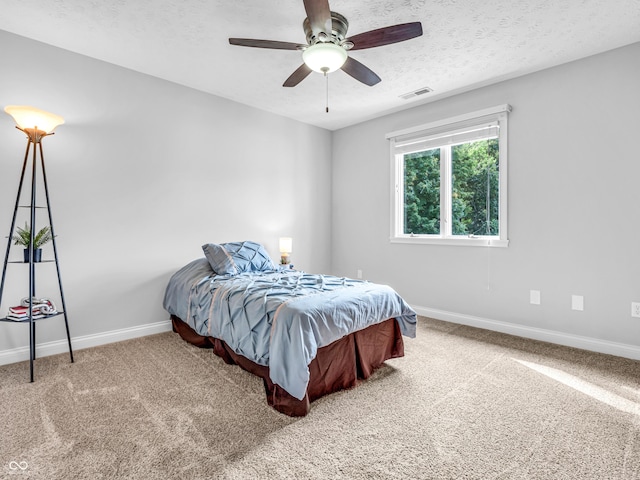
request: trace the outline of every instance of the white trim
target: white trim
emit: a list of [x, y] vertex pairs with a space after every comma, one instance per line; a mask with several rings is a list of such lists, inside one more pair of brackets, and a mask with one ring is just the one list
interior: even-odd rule
[[390, 243], [418, 244], [445, 245], [451, 246], [480, 247], [498, 247], [505, 248], [510, 244], [508, 239], [502, 240], [496, 237], [487, 237], [475, 236], [467, 237], [463, 236], [455, 237], [447, 237], [423, 235], [404, 235], [400, 236], [390, 236]]
[[[451, 159], [452, 156], [449, 148], [440, 148], [440, 209], [441, 213], [440, 222], [440, 231], [442, 233], [438, 236], [442, 239], [447, 239], [452, 237], [452, 193], [453, 187], [451, 179], [452, 168]], [[394, 233], [396, 237], [402, 236], [399, 230]], [[397, 202], [404, 204], [403, 198], [397, 198]], [[408, 238], [414, 238], [410, 236]]]
[[[504, 246], [508, 245], [508, 207], [509, 203], [508, 198], [508, 167], [509, 163], [508, 146], [508, 125], [509, 123], [506, 117], [500, 123], [499, 150], [499, 202], [499, 212], [500, 233], [501, 239], [507, 243]], [[508, 104], [506, 112], [511, 112], [511, 108]]]
[[[640, 360], [640, 347], [633, 345], [625, 344], [576, 335], [550, 330], [526, 326], [469, 315], [426, 307], [412, 306], [418, 315], [440, 320], [537, 340], [636, 360]], [[172, 327], [170, 320], [150, 324], [79, 337], [72, 338], [72, 346], [75, 351], [130, 339], [171, 331]], [[29, 360], [29, 347], [20, 347], [10, 350], [0, 351], [0, 365], [4, 365]], [[64, 339], [43, 344], [37, 346], [37, 358], [58, 354], [68, 353], [67, 341]]]
[[[508, 113], [513, 110], [509, 104], [502, 105], [390, 133], [385, 136], [389, 141], [391, 163], [390, 176], [391, 228], [390, 243], [449, 245], [466, 246], [486, 246], [507, 248], [509, 244], [508, 235]], [[450, 145], [443, 143], [440, 148], [440, 235], [404, 234], [404, 193], [403, 189], [404, 161], [403, 142], [418, 147], [433, 135], [438, 139], [444, 141], [452, 133], [451, 128], [457, 128], [459, 133], [474, 127], [481, 126], [485, 122], [498, 127], [499, 155], [498, 161], [499, 179], [499, 236], [461, 236], [452, 234], [451, 175], [451, 164]], [[427, 145], [421, 145], [427, 148], [432, 148]], [[439, 148], [434, 143], [433, 148]]]
[[401, 136], [420, 132], [422, 131], [466, 121], [472, 119], [477, 119], [481, 117], [495, 115], [506, 112], [512, 112], [512, 107], [508, 104], [505, 104], [485, 109], [440, 120], [392, 132], [386, 134], [385, 138], [389, 139]]
[[590, 337], [586, 337], [567, 333], [527, 326], [447, 311], [425, 307], [413, 306], [414, 310], [420, 315], [440, 320], [484, 329], [551, 343], [582, 349], [595, 352], [618, 356], [635, 360], [640, 360], [640, 346], [607, 341]]
[[[138, 326], [95, 334], [72, 338], [71, 341], [74, 352], [78, 350], [126, 340], [166, 332], [172, 330], [172, 325], [170, 320]], [[63, 339], [36, 345], [36, 358], [39, 358], [62, 353], [68, 353], [68, 344], [66, 338]], [[29, 360], [29, 347], [25, 346], [8, 350], [0, 351], [0, 365], [2, 365]]]
[[401, 177], [404, 167], [404, 157], [400, 155], [398, 156], [395, 155], [395, 140], [391, 139], [389, 143], [390, 147], [390, 152], [391, 158], [395, 158], [395, 161], [390, 162], [391, 168], [391, 173], [390, 177], [391, 181], [390, 195], [390, 204], [391, 214], [390, 218], [391, 224], [391, 236], [393, 237], [395, 233], [400, 230], [401, 224], [401, 220], [403, 213], [403, 204], [396, 199], [404, 197], [404, 187], [403, 182], [398, 182], [397, 179]]

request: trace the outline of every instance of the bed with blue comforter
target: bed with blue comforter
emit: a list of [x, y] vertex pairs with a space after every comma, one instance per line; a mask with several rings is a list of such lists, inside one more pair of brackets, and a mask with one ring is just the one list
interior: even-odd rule
[[[284, 413], [296, 415], [308, 412], [310, 382], [317, 371], [317, 357], [332, 349], [348, 356], [367, 357], [366, 348], [374, 348], [375, 363], [380, 363], [380, 351], [385, 351], [384, 360], [403, 355], [402, 336], [416, 337], [416, 314], [391, 287], [358, 280], [301, 272], [276, 266], [261, 245], [254, 242], [235, 242], [224, 244], [208, 244], [203, 246], [205, 258], [196, 259], [180, 269], [171, 277], [165, 292], [164, 307], [172, 316], [174, 327], [185, 339], [209, 339], [219, 355], [263, 377], [269, 398], [275, 390], [287, 397], [282, 409], [272, 397], [270, 404]], [[321, 358], [326, 370], [337, 370], [331, 363], [350, 369], [363, 358]], [[357, 370], [371, 370], [372, 365], [358, 365]], [[302, 412], [295, 404], [302, 401]], [[339, 380], [337, 388], [344, 388]]]

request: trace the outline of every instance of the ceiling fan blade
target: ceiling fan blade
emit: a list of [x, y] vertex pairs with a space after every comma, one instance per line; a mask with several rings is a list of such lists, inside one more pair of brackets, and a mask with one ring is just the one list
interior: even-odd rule
[[411, 39], [422, 35], [423, 33], [421, 22], [413, 22], [411, 23], [400, 24], [369, 31], [354, 36], [347, 39], [355, 45], [350, 50], [356, 50], [369, 48], [391, 44]]
[[293, 50], [297, 50], [305, 46], [304, 45], [288, 42], [265, 40], [250, 39], [240, 38], [229, 38], [229, 43], [232, 45], [272, 49]]
[[366, 66], [349, 56], [341, 69], [348, 74], [357, 80], [369, 86], [373, 86], [381, 81], [380, 77]]
[[312, 71], [307, 65], [303, 63], [297, 70], [292, 73], [288, 79], [284, 82], [283, 87], [294, 87], [307, 77]]
[[330, 36], [332, 31], [332, 26], [331, 13], [328, 0], [304, 0], [304, 5], [310, 24], [314, 36], [317, 37], [319, 32], [323, 32]]

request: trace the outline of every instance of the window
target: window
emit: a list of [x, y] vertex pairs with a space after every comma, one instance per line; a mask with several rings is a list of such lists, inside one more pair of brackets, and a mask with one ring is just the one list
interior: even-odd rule
[[391, 242], [430, 243], [506, 247], [508, 243], [507, 230], [507, 116], [511, 109], [509, 104], [389, 134], [392, 170], [392, 187]]

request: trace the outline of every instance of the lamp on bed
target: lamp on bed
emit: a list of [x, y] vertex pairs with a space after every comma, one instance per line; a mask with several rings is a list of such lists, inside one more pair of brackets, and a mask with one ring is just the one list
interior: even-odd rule
[[[58, 126], [64, 123], [64, 119], [58, 115], [28, 106], [10, 105], [3, 110], [15, 120], [17, 128], [27, 135], [27, 143], [17, 195], [9, 235], [0, 285], [0, 304], [4, 288], [8, 263], [17, 263], [9, 261], [10, 250], [16, 224], [17, 212], [20, 207], [21, 191], [27, 177], [30, 153], [32, 153], [30, 166], [31, 176], [31, 185], [30, 200], [27, 205], [30, 214], [29, 223], [30, 235], [28, 249], [28, 258], [24, 263], [29, 263], [29, 293], [28, 298], [29, 316], [27, 322], [30, 326], [30, 381], [34, 381], [33, 367], [36, 345], [35, 336], [36, 330], [33, 312], [35, 308], [32, 304], [36, 296], [35, 277], [35, 240], [34, 236], [36, 220], [36, 209], [44, 209], [47, 216], [53, 249], [54, 261], [56, 265], [59, 289], [62, 306], [62, 311], [56, 312], [50, 316], [64, 315], [65, 324], [71, 362], [74, 362], [71, 343], [65, 302], [60, 274], [56, 243], [56, 236], [54, 232], [43, 152], [42, 139], [53, 134], [53, 130]], [[36, 194], [39, 190], [36, 184], [38, 163], [39, 163], [46, 202], [46, 206], [37, 206], [36, 199]], [[1, 321], [9, 321], [4, 317]]]
[[289, 256], [292, 251], [292, 237], [281, 237], [279, 240], [279, 248], [281, 255], [281, 265], [287, 265], [291, 262]]

